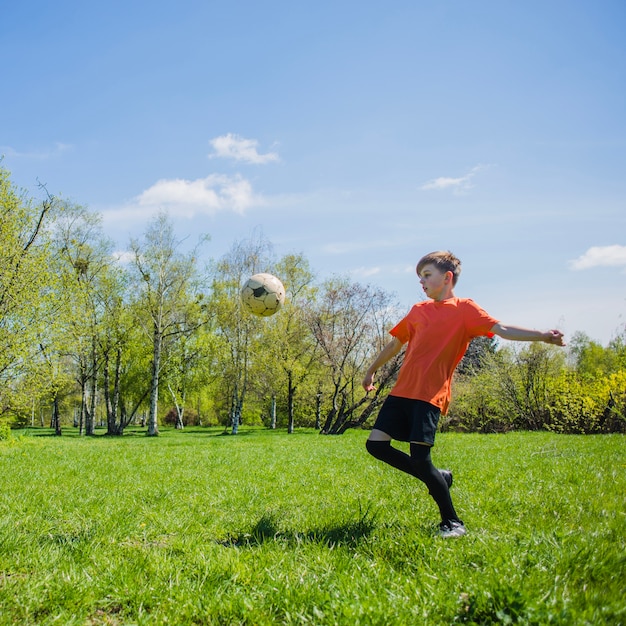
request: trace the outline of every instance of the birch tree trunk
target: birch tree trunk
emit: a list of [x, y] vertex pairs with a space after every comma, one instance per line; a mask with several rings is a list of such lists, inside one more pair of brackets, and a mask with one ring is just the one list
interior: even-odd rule
[[151, 337], [152, 347], [152, 362], [150, 376], [150, 393], [147, 436], [158, 436], [158, 400], [162, 361], [167, 358], [167, 352], [180, 337], [195, 330], [183, 323], [187, 310], [193, 301], [193, 294], [196, 271], [195, 250], [184, 256], [177, 251], [180, 243], [175, 240], [172, 224], [165, 213], [161, 213], [149, 226], [145, 235], [145, 246], [136, 241], [131, 242], [135, 266], [144, 287], [139, 295], [142, 307], [149, 315], [150, 323], [145, 326], [146, 334]]
[[95, 418], [97, 399], [97, 345], [95, 336], [92, 336], [92, 343], [91, 368], [91, 389], [90, 406], [85, 426], [85, 434], [92, 437], [95, 433]]
[[147, 424], [147, 436], [156, 436], [159, 434], [158, 425], [158, 404], [159, 382], [159, 377], [162, 343], [162, 338], [157, 323], [154, 327], [153, 346], [153, 355], [151, 376], [150, 397], [150, 406]]
[[233, 396], [231, 410], [231, 434], [234, 435], [238, 434], [239, 428], [241, 422], [242, 410], [244, 401], [245, 387], [245, 382], [240, 394], [236, 384], [233, 392]]
[[295, 388], [293, 382], [293, 373], [290, 371], [288, 374], [288, 434], [292, 434], [294, 431], [294, 404]]
[[62, 434], [60, 419], [59, 403], [58, 394], [59, 393], [55, 393], [53, 401], [53, 416], [52, 421], [54, 425], [55, 433], [56, 436], [61, 436]]
[[186, 395], [184, 391], [182, 392], [181, 397], [181, 402], [178, 401], [178, 397], [176, 393], [170, 383], [168, 381], [168, 388], [173, 401], [175, 406], [176, 414], [176, 419], [175, 428], [181, 430], [184, 428], [184, 419], [185, 403]]
[[277, 422], [276, 403], [276, 397], [274, 393], [271, 398], [270, 419], [270, 428], [272, 429], [276, 429]]

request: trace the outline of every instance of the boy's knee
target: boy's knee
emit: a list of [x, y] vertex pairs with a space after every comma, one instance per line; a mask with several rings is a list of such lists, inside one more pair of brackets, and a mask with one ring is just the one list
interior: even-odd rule
[[376, 441], [367, 439], [366, 444], [366, 448], [369, 453], [376, 458], [379, 459], [383, 458], [385, 456], [385, 452], [390, 446], [390, 441]]

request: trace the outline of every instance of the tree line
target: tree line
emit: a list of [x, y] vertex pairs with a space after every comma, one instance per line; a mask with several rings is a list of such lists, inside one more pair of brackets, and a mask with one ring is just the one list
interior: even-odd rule
[[[158, 435], [160, 425], [221, 425], [235, 435], [242, 423], [292, 430], [297, 426], [315, 427], [327, 435], [368, 424], [396, 379], [401, 354], [377, 375], [377, 391], [366, 395], [360, 385], [364, 369], [387, 341], [389, 328], [406, 313], [390, 292], [339, 275], [319, 282], [305, 256], [296, 252], [276, 258], [270, 242], [259, 231], [233, 245], [220, 259], [204, 261], [208, 238], [200, 238], [194, 248], [177, 238], [172, 220], [164, 212], [151, 219], [141, 237], [129, 241], [127, 254], [115, 253], [113, 242], [104, 235], [100, 214], [51, 195], [42, 187], [43, 201], [31, 198], [14, 187], [8, 171], [0, 166], [0, 439], [10, 426], [49, 425], [60, 435], [69, 426], [88, 436], [102, 426], [108, 435], [122, 435], [129, 424], [142, 424], [150, 436]], [[492, 339], [475, 339], [456, 374], [452, 407], [442, 427], [485, 432], [522, 428], [547, 428], [562, 432], [623, 432], [626, 421], [626, 343], [624, 332], [604, 348], [578, 332], [566, 356], [546, 346], [500, 348]], [[244, 312], [238, 295], [244, 279], [263, 270], [281, 277], [288, 295], [283, 309], [271, 318], [257, 318]]]

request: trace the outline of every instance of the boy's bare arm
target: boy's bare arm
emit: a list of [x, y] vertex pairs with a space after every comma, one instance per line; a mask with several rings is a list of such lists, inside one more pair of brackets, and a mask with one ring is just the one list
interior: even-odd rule
[[386, 363], [400, 352], [403, 346], [403, 345], [395, 336], [391, 340], [378, 355], [367, 371], [362, 383], [363, 388], [367, 391], [371, 391], [375, 389], [373, 382], [375, 372]]
[[517, 341], [540, 341], [551, 344], [560, 346], [564, 346], [564, 336], [562, 332], [558, 330], [541, 331], [529, 329], [521, 327], [496, 323], [490, 331], [494, 334], [505, 339]]

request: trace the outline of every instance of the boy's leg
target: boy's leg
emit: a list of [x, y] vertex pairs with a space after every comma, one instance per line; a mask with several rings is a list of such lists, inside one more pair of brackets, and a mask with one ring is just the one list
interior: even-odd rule
[[425, 483], [431, 496], [435, 501], [439, 508], [442, 522], [460, 521], [454, 508], [450, 495], [448, 484], [441, 472], [433, 465], [431, 458], [431, 446], [429, 445], [411, 442], [410, 447], [411, 452], [410, 461], [412, 471], [411, 473]]
[[[366, 448], [371, 455], [397, 469], [422, 480], [416, 473], [410, 455], [405, 453], [391, 445], [391, 438], [385, 433], [374, 429], [371, 434], [366, 443]], [[448, 470], [436, 470], [441, 473], [448, 487], [452, 485], [452, 473]]]
[[369, 438], [366, 443], [366, 448], [371, 455], [397, 469], [413, 476], [415, 476], [410, 456], [398, 449], [391, 446], [391, 439], [381, 440]]

